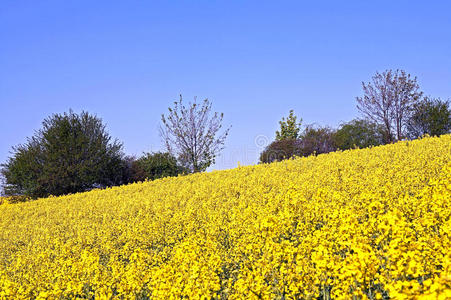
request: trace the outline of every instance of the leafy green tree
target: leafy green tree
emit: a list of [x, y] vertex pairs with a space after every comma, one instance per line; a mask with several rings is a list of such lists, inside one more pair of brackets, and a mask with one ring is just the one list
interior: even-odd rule
[[187, 170], [178, 164], [177, 159], [168, 152], [157, 152], [153, 153], [146, 153], [142, 156], [136, 160], [132, 161], [131, 181], [154, 180], [160, 178], [171, 176], [176, 176], [180, 174], [187, 173]]
[[168, 115], [162, 115], [162, 124], [160, 128], [160, 134], [166, 146], [168, 152], [175, 156], [179, 162], [183, 167], [191, 172], [199, 172], [204, 171], [210, 166], [215, 163], [215, 159], [224, 148], [225, 141], [229, 133], [230, 127], [221, 132], [223, 117], [223, 113], [211, 112], [212, 103], [206, 98], [201, 104], [196, 103], [196, 97], [193, 102], [185, 106], [180, 95], [180, 100], [175, 102], [173, 107], [168, 109]]
[[421, 102], [417, 103], [413, 106], [413, 110], [407, 126], [408, 132], [408, 136], [411, 138], [417, 138], [423, 135], [428, 134], [432, 136], [437, 136], [451, 132], [451, 111], [449, 105], [449, 101], [444, 101], [439, 98], [435, 98], [425, 97]]
[[346, 123], [342, 124], [336, 132], [334, 136], [335, 145], [338, 149], [345, 150], [355, 148], [365, 148], [371, 146], [375, 146], [383, 144], [384, 140], [384, 129], [379, 125], [375, 123], [365, 119], [356, 119]]
[[26, 195], [34, 198], [52, 195], [59, 195], [85, 191], [97, 187], [111, 186], [122, 183], [123, 178], [122, 149], [122, 144], [111, 138], [100, 118], [84, 112], [78, 115], [69, 110], [69, 113], [55, 114], [45, 119], [42, 124], [42, 128], [24, 144], [14, 147], [12, 155], [2, 167], [2, 173], [6, 179], [5, 192], [10, 195]]
[[280, 131], [276, 131], [276, 140], [291, 139], [297, 139], [299, 136], [299, 131], [300, 133], [302, 119], [301, 118], [298, 124], [297, 120], [297, 116], [294, 115], [294, 111], [290, 109], [289, 115], [286, 120], [284, 116], [280, 122], [279, 120], [280, 127]]

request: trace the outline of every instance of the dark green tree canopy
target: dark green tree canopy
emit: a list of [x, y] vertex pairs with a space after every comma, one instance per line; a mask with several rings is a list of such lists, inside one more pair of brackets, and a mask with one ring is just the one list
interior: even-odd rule
[[297, 120], [297, 116], [294, 115], [294, 111], [290, 109], [289, 115], [286, 120], [284, 116], [280, 122], [279, 120], [280, 127], [280, 131], [276, 131], [276, 140], [291, 139], [297, 139], [299, 136], [299, 131], [300, 133], [302, 119], [301, 118], [298, 124]]
[[120, 184], [123, 178], [122, 169], [122, 144], [112, 139], [106, 131], [101, 119], [86, 112], [79, 114], [69, 111], [69, 113], [55, 114], [43, 121], [42, 126], [26, 143], [13, 148], [12, 155], [2, 167], [2, 172], [6, 180], [5, 190], [6, 194], [20, 194], [32, 197], [42, 197], [50, 195], [59, 195], [84, 191], [97, 187], [102, 187]]
[[177, 160], [174, 156], [167, 152], [156, 152], [152, 153], [146, 153], [138, 159], [133, 161], [131, 168], [132, 172], [131, 180], [132, 182], [148, 180], [154, 180], [160, 178], [171, 176], [178, 176], [176, 175], [187, 173], [188, 171], [178, 164]]
[[426, 97], [420, 102], [415, 104], [413, 107], [412, 113], [407, 126], [409, 138], [417, 138], [426, 134], [433, 136], [437, 136], [451, 132], [451, 111], [449, 105], [449, 101], [444, 101], [439, 98]]
[[371, 146], [375, 146], [384, 144], [384, 128], [369, 120], [363, 119], [355, 119], [351, 121], [343, 124], [342, 124], [336, 132], [334, 136], [335, 144], [338, 149], [345, 150], [355, 148], [365, 148]]

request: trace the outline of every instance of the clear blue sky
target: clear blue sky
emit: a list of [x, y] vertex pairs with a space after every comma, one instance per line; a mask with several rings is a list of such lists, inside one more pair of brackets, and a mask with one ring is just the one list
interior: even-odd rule
[[181, 92], [186, 100], [209, 98], [217, 111], [225, 112], [225, 123], [233, 126], [223, 154], [214, 167], [218, 169], [235, 167], [239, 161], [243, 164], [256, 163], [260, 149], [255, 144], [254, 139], [261, 134], [272, 140], [280, 119], [292, 109], [307, 123], [335, 126], [358, 116], [354, 98], [361, 94], [361, 81], [368, 81], [377, 70], [401, 68], [418, 77], [425, 94], [447, 98], [451, 97], [451, 2], [419, 1], [209, 1], [10, 1], [1, 0], [0, 12], [0, 163], [5, 161], [12, 146], [23, 142], [37, 130], [45, 117], [73, 109], [77, 112], [85, 110], [96, 114], [104, 120], [111, 135], [124, 143], [126, 153], [138, 155], [145, 151], [159, 151], [162, 146], [157, 130], [161, 116]]

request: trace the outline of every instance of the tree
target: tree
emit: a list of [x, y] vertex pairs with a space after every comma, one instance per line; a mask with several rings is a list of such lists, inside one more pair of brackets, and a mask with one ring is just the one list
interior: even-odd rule
[[335, 131], [328, 127], [315, 127], [312, 125], [308, 125], [300, 135], [298, 139], [286, 138], [287, 139], [276, 140], [266, 147], [260, 156], [260, 163], [270, 163], [276, 161], [280, 161], [285, 159], [289, 159], [295, 156], [307, 156], [317, 154], [328, 153], [336, 150], [335, 142], [334, 139]]
[[334, 141], [334, 130], [328, 127], [315, 127], [309, 124], [304, 130], [301, 136], [300, 141], [300, 151], [302, 156], [308, 156], [314, 154], [318, 154], [327, 153], [337, 150]]
[[408, 132], [408, 136], [411, 138], [417, 138], [426, 134], [433, 136], [437, 136], [451, 132], [451, 111], [449, 107], [449, 101], [443, 101], [439, 98], [425, 97], [421, 102], [417, 103], [413, 106], [413, 110], [407, 126]]
[[418, 102], [422, 94], [419, 90], [419, 86], [416, 77], [413, 78], [403, 70], [387, 70], [382, 73], [377, 72], [372, 78], [372, 82], [366, 84], [362, 82], [363, 91], [364, 95], [361, 97], [357, 97], [357, 107], [367, 118], [384, 127], [385, 138], [385, 142], [389, 143], [397, 140], [401, 140], [405, 135], [405, 128], [411, 111], [414, 104]]
[[160, 127], [160, 133], [168, 152], [175, 156], [183, 167], [192, 172], [199, 172], [204, 171], [215, 162], [215, 158], [224, 148], [224, 144], [229, 132], [230, 127], [221, 133], [223, 117], [223, 113], [211, 112], [212, 103], [206, 98], [201, 104], [196, 103], [196, 99], [186, 107], [183, 103], [181, 94], [180, 100], [175, 102], [173, 107], [168, 109], [168, 115], [162, 115], [162, 124]]
[[276, 131], [276, 140], [291, 139], [298, 139], [302, 120], [301, 118], [299, 123], [297, 123], [297, 118], [294, 114], [294, 110], [290, 110], [289, 115], [286, 120], [285, 120], [284, 116], [280, 122], [279, 120], [280, 127], [280, 131]]
[[384, 132], [383, 127], [375, 123], [365, 119], [356, 119], [346, 123], [342, 124], [336, 132], [334, 136], [335, 145], [338, 149], [345, 150], [355, 148], [365, 148], [371, 146], [375, 146], [384, 144]]
[[10, 195], [26, 195], [34, 198], [86, 191], [95, 187], [113, 186], [122, 182], [122, 144], [112, 139], [106, 131], [105, 126], [99, 118], [84, 112], [78, 115], [69, 110], [69, 113], [55, 114], [45, 119], [42, 124], [42, 128], [36, 132], [34, 136], [27, 139], [27, 143], [14, 147], [12, 155], [2, 167], [2, 172], [6, 180], [5, 192]]
[[6, 181], [4, 176], [2, 172], [0, 172], [0, 197], [5, 196], [5, 191]]
[[126, 184], [142, 181], [146, 180], [146, 173], [144, 169], [137, 163], [137, 158], [134, 156], [126, 156], [122, 158], [123, 176], [123, 183]]
[[276, 140], [269, 144], [265, 149], [260, 155], [260, 163], [271, 163], [275, 161], [279, 161], [291, 158], [295, 156], [301, 156], [302, 154], [301, 152], [300, 141], [299, 139], [285, 138], [287, 139]]
[[176, 158], [167, 152], [156, 152], [154, 153], [146, 153], [138, 159], [132, 159], [132, 160], [129, 166], [130, 170], [130, 177], [129, 182], [143, 181], [147, 179], [150, 180], [154, 180], [160, 178], [171, 176], [176, 176], [180, 174], [186, 173], [186, 171], [183, 167], [179, 165]]

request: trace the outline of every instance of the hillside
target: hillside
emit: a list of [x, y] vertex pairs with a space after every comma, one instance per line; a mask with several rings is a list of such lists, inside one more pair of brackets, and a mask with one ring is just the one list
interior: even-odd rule
[[451, 295], [451, 134], [437, 138], [429, 138], [366, 149], [338, 152], [274, 163], [159, 180], [59, 197], [52, 197], [24, 203], [0, 205], [0, 299], [23, 298], [124, 298], [155, 299], [172, 297], [209, 298], [299, 298], [326, 297], [350, 299], [350, 295], [373, 299], [389, 297], [399, 299], [422, 296]]

